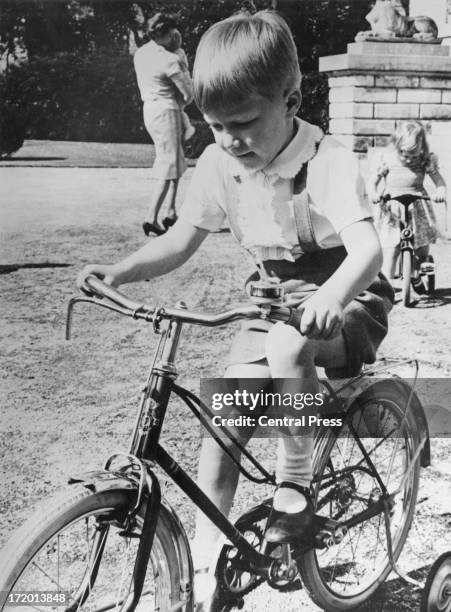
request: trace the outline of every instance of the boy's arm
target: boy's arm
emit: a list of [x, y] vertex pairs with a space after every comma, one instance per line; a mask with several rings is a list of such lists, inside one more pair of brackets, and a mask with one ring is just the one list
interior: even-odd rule
[[382, 253], [379, 240], [372, 222], [368, 220], [363, 220], [352, 224], [343, 229], [340, 235], [347, 252], [347, 257], [335, 272], [317, 291], [312, 297], [303, 304], [304, 309], [301, 319], [300, 332], [310, 338], [323, 339], [329, 339], [337, 335], [341, 328], [344, 308], [360, 293], [368, 288], [377, 275], [382, 265]]
[[209, 232], [195, 227], [180, 217], [175, 224], [163, 235], [150, 241], [140, 249], [124, 259], [115, 264], [110, 265], [92, 264], [85, 267], [78, 276], [77, 285], [82, 289], [87, 275], [94, 274], [109, 284], [116, 287], [122, 284], [148, 279], [168, 273], [186, 262], [201, 244]]

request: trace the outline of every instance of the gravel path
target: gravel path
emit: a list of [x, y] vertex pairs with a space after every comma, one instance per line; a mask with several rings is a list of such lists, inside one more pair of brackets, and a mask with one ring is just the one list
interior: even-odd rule
[[[63, 339], [65, 305], [74, 292], [74, 276], [86, 261], [113, 261], [145, 243], [139, 226], [149, 198], [151, 185], [147, 168], [60, 168], [0, 167], [1, 308], [3, 325], [1, 356], [2, 413], [0, 417], [1, 484], [0, 525], [2, 539], [29, 514], [32, 505], [66, 482], [67, 473], [99, 465], [109, 452], [127, 445], [138, 392], [145, 376], [149, 349], [155, 345], [150, 328], [91, 308], [77, 307], [72, 342]], [[132, 294], [160, 304], [173, 303], [182, 297], [192, 307], [215, 310], [243, 300], [242, 282], [249, 272], [249, 263], [227, 234], [212, 235], [187, 264], [167, 277], [129, 289]], [[404, 309], [398, 304], [392, 313], [390, 334], [382, 346], [381, 357], [419, 358], [422, 378], [451, 378], [450, 336], [451, 328], [451, 244], [445, 241], [433, 248], [438, 262], [437, 297], [433, 300], [423, 300], [413, 309]], [[433, 440], [434, 466], [423, 473], [423, 482], [415, 525], [403, 559], [403, 566], [422, 575], [441, 551], [451, 549], [450, 534], [451, 466], [448, 440]], [[189, 329], [185, 330], [178, 363], [181, 382], [195, 391], [201, 376], [220, 375], [230, 336], [230, 329], [211, 330]], [[195, 473], [199, 441], [197, 426], [180, 405], [175, 405], [164, 436], [166, 445], [180, 455], [191, 473]], [[262, 587], [247, 600], [246, 611], [315, 610], [303, 592], [283, 594]], [[366, 610], [412, 610], [418, 606], [418, 594], [393, 578]], [[437, 382], [422, 382], [423, 401], [430, 407], [430, 412], [446, 419], [449, 402]], [[193, 507], [167, 482], [166, 495], [184, 519], [188, 532], [192, 533]], [[258, 498], [253, 486], [242, 483], [235, 512]], [[275, 448], [255, 442], [255, 451], [271, 468]], [[181, 182], [181, 198], [191, 170]]]

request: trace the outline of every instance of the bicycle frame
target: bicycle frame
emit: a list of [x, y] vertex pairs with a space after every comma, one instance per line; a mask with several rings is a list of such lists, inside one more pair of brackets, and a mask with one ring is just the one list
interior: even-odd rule
[[[225, 516], [163, 447], [159, 441], [171, 393], [176, 393], [207, 429], [213, 433], [208, 421], [212, 414], [207, 406], [194, 394], [174, 382], [178, 374], [174, 364], [183, 324], [183, 322], [171, 317], [163, 329], [159, 330], [161, 320], [157, 309], [153, 314], [153, 324], [160, 337], [143, 391], [138, 414], [134, 427], [128, 453], [129, 463], [140, 466], [141, 476], [136, 505], [131, 514], [137, 510], [144, 498], [151, 499], [146, 511], [142, 537], [134, 568], [134, 593], [131, 601], [126, 603], [125, 612], [132, 612], [140, 597], [159, 513], [161, 501], [158, 481], [152, 470], [155, 464], [161, 467], [188, 497], [220, 530], [239, 551], [247, 571], [269, 579], [281, 566], [283, 561], [257, 551]], [[364, 510], [339, 524], [340, 528], [348, 529], [379, 514], [383, 513], [387, 521], [390, 503], [397, 492], [388, 492], [351, 422], [347, 422], [353, 437], [360, 449], [367, 465], [366, 469], [377, 481], [382, 492], [380, 499]], [[275, 484], [275, 477], [267, 472], [263, 467], [239, 442], [233, 435], [227, 432], [230, 439], [260, 474], [259, 479], [245, 469], [232, 455], [222, 440], [216, 438], [216, 442], [227, 452], [245, 477], [258, 483]], [[90, 302], [124, 314], [125, 310], [116, 304], [107, 304], [95, 298], [75, 298], [70, 302], [68, 314], [68, 333], [73, 305], [77, 302]], [[341, 414], [346, 422], [346, 409], [337, 394], [329, 387], [332, 399], [327, 409]], [[317, 517], [316, 528], [318, 532], [324, 527], [324, 517]], [[360, 379], [361, 375], [341, 386], [339, 393]], [[419, 451], [419, 455], [428, 438], [427, 432]], [[388, 529], [387, 534], [389, 551], [391, 550], [390, 533]], [[305, 550], [315, 547], [315, 541], [305, 546]], [[413, 395], [413, 389], [406, 409], [408, 413]], [[84, 483], [83, 475], [72, 481]], [[134, 308], [132, 315], [135, 319], [138, 309]], [[110, 468], [110, 460], [106, 467], [107, 473]], [[179, 303], [178, 308], [184, 308], [183, 303]], [[119, 473], [124, 477], [124, 470]]]
[[[400, 253], [409, 252], [411, 258], [412, 270], [416, 269], [415, 268], [415, 252], [413, 240], [414, 240], [414, 234], [409, 222], [410, 220], [409, 209], [412, 204], [402, 204], [403, 215], [401, 221], [401, 232], [400, 249]], [[399, 258], [400, 266], [402, 261], [402, 257]]]

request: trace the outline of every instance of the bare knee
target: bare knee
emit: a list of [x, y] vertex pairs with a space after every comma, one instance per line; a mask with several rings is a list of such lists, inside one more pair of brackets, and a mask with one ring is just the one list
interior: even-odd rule
[[277, 369], [286, 367], [289, 368], [295, 365], [310, 365], [314, 363], [315, 355], [315, 342], [303, 336], [294, 327], [281, 323], [277, 323], [268, 331], [266, 342], [266, 355], [271, 368], [277, 367]]

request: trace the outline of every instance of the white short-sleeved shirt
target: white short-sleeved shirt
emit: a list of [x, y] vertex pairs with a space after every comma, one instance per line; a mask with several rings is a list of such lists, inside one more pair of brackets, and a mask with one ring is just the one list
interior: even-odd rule
[[208, 146], [199, 159], [179, 215], [194, 226], [214, 232], [224, 223], [231, 206], [235, 206], [237, 223], [242, 234], [241, 245], [261, 260], [272, 259], [284, 259], [293, 261], [299, 253], [298, 239], [293, 207], [293, 194], [294, 178], [304, 163], [308, 162], [307, 186], [311, 219], [317, 243], [322, 249], [343, 245], [339, 235], [345, 227], [372, 216], [368, 205], [364, 181], [360, 174], [358, 161], [354, 154], [330, 136], [324, 136], [320, 128], [296, 118], [298, 129], [292, 141], [265, 169], [253, 172], [245, 169], [232, 157], [215, 144]]
[[159, 45], [152, 40], [139, 48], [134, 55], [134, 63], [138, 84], [143, 102], [155, 102], [167, 108], [179, 109], [177, 98], [178, 94], [176, 86], [173, 81], [172, 77], [182, 72], [180, 61], [177, 55], [166, 50], [163, 46]]

